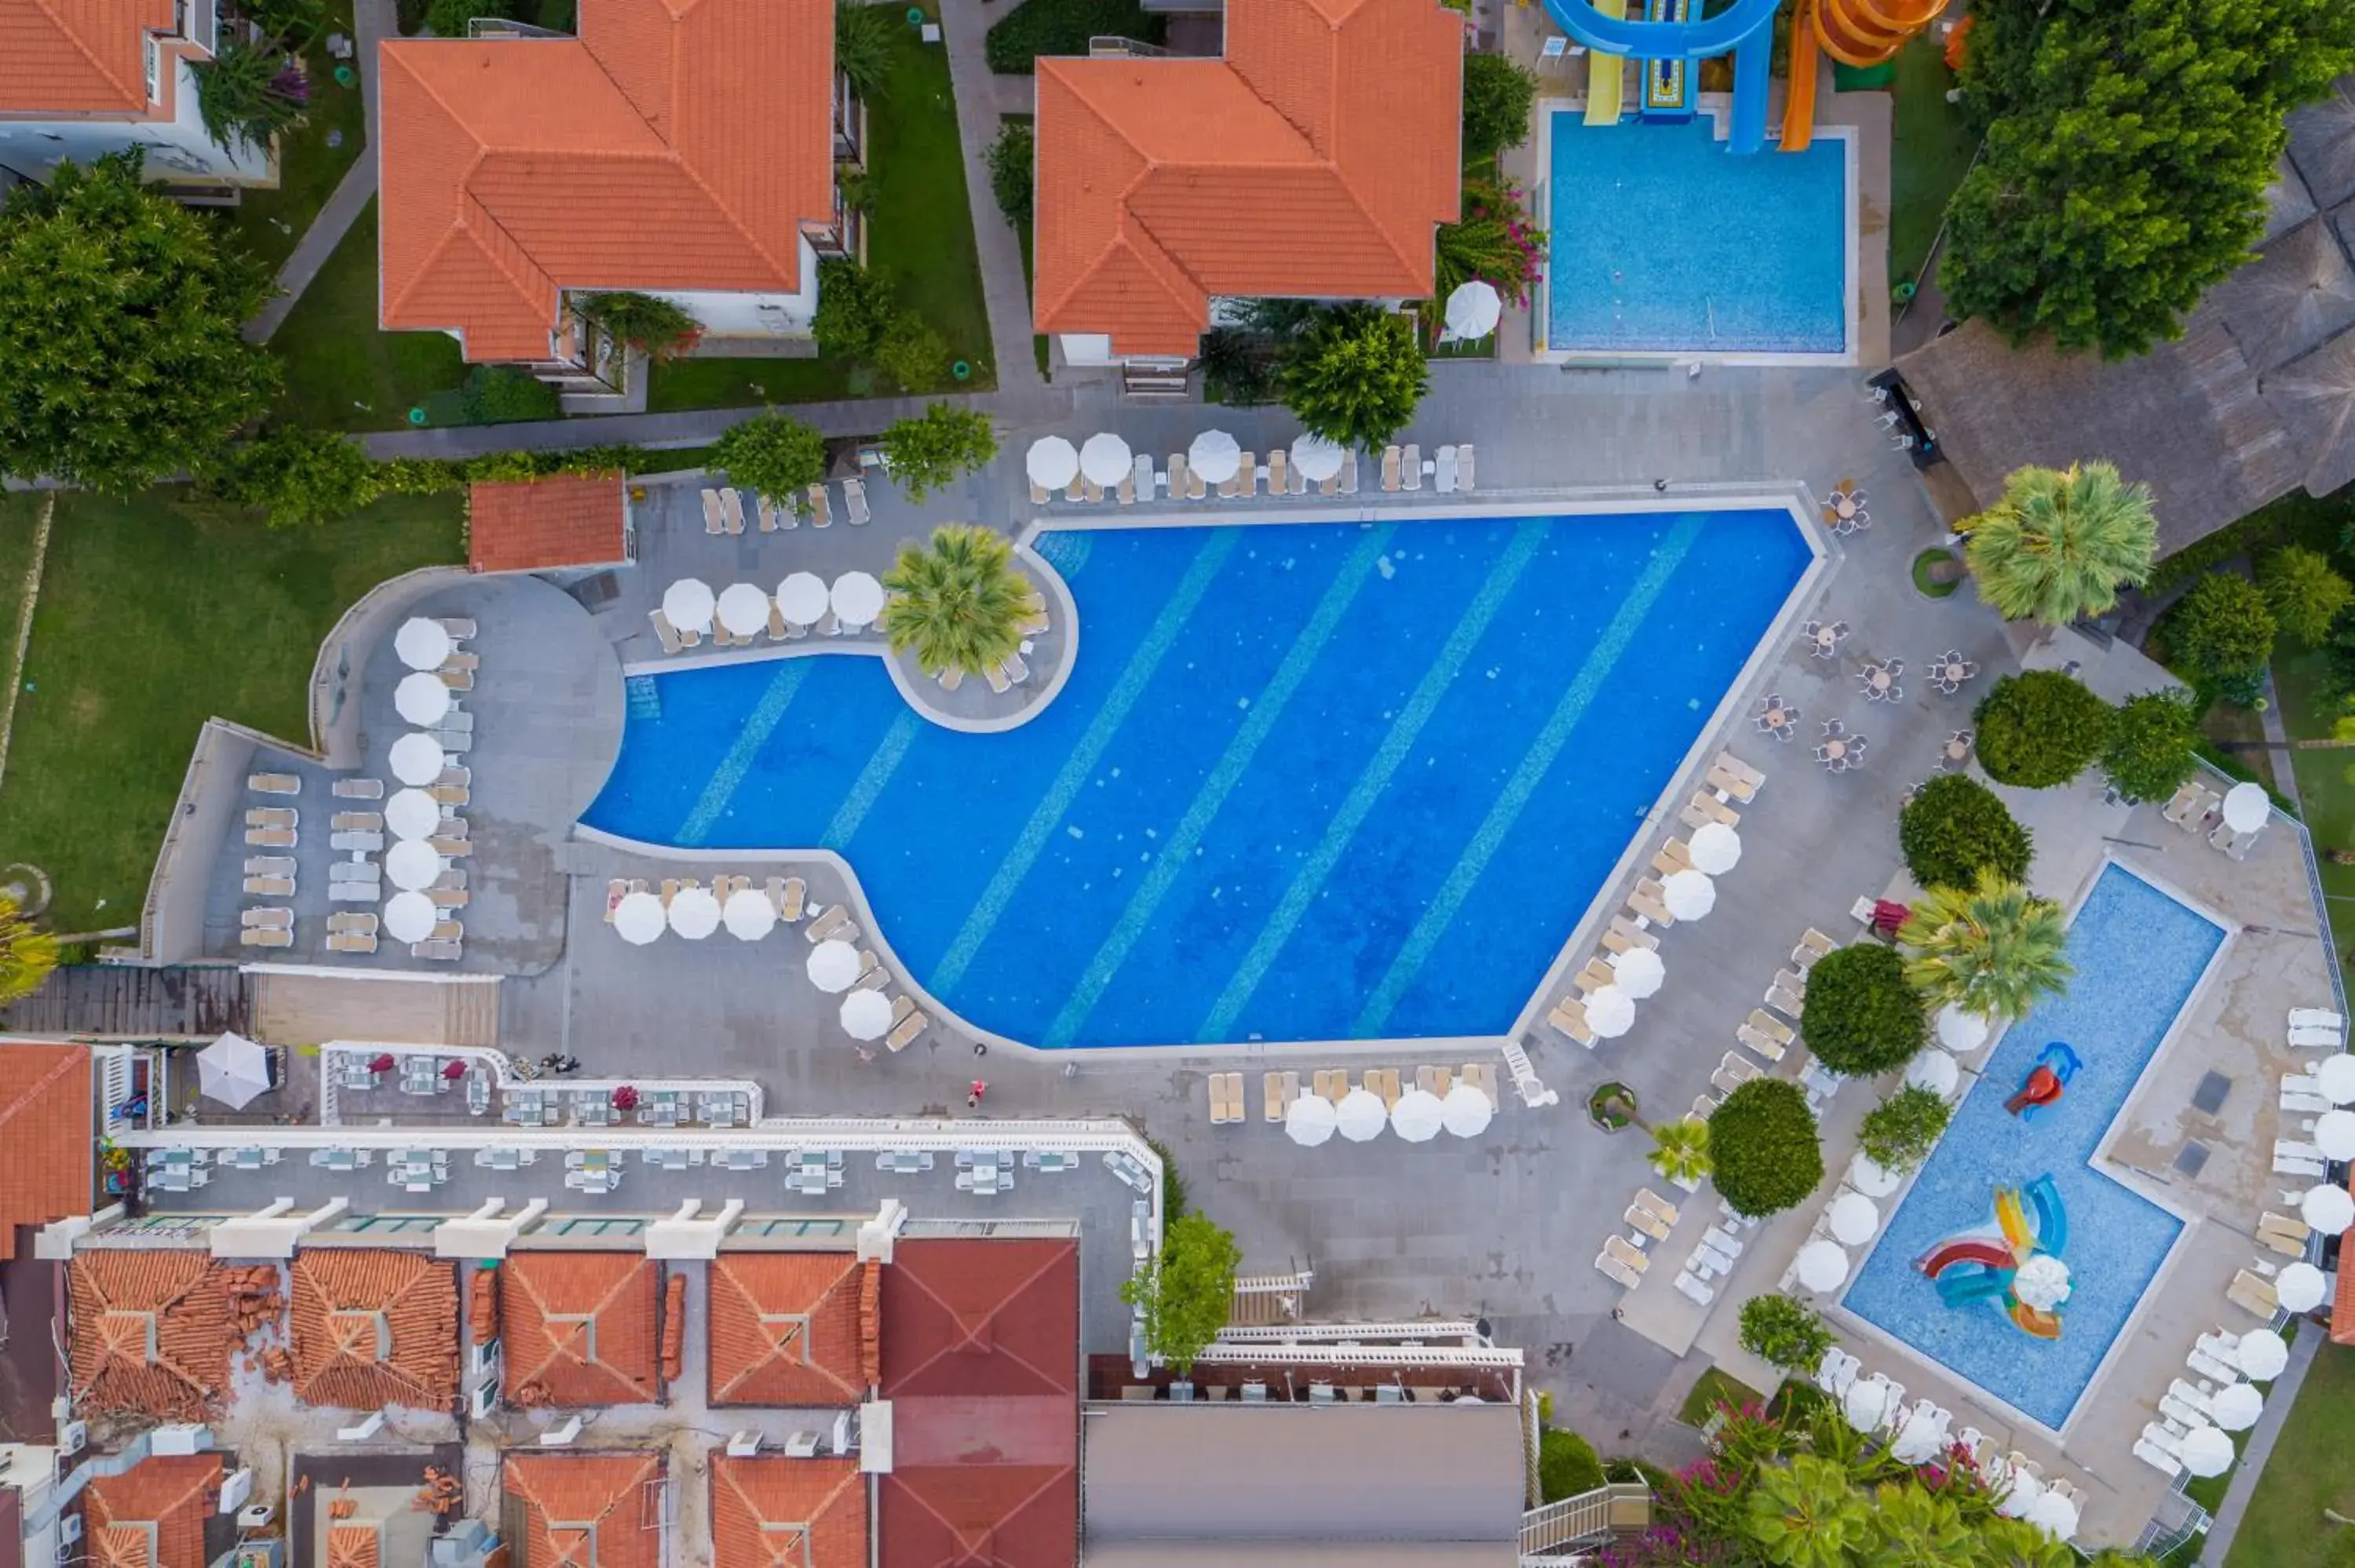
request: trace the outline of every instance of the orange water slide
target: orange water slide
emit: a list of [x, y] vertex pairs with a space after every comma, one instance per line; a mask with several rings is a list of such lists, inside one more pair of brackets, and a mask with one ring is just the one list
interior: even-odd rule
[[[1855, 67], [1869, 67], [1889, 61], [1908, 40], [1926, 28], [1946, 7], [1950, 0], [1813, 0], [1814, 32], [1823, 49], [1838, 61]], [[1797, 73], [1795, 48], [1794, 80]]]
[[1819, 73], [1815, 18], [1818, 10], [1817, 0], [1799, 0], [1791, 32], [1785, 105], [1779, 142], [1780, 150], [1786, 153], [1805, 152], [1811, 144], [1817, 83]]

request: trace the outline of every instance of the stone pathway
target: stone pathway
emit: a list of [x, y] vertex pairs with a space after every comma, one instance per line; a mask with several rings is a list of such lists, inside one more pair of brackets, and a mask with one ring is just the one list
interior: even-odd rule
[[1024, 271], [1018, 236], [998, 209], [989, 184], [987, 153], [997, 138], [1001, 108], [997, 77], [989, 69], [985, 51], [986, 34], [992, 17], [980, 0], [942, 0], [941, 12], [946, 39], [962, 146], [965, 161], [968, 200], [976, 243], [998, 387], [1011, 392], [1042, 387], [1033, 350], [1029, 291]]

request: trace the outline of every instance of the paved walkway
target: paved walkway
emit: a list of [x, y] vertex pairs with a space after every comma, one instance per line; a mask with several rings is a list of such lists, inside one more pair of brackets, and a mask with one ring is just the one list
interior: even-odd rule
[[2320, 1346], [2328, 1340], [2328, 1330], [2307, 1319], [2291, 1343], [2288, 1365], [2266, 1392], [2265, 1406], [2256, 1425], [2251, 1430], [2242, 1456], [2197, 1559], [2204, 1564], [2222, 1564], [2226, 1559], [2261, 1476]]
[[990, 185], [986, 154], [997, 138], [1001, 109], [997, 78], [991, 72], [985, 53], [986, 34], [992, 16], [980, 0], [942, 0], [941, 13], [946, 38], [962, 145], [966, 165], [966, 185], [981, 272], [998, 387], [1010, 392], [1039, 388], [1043, 384], [1033, 352], [1030, 300], [1018, 234], [998, 209]]

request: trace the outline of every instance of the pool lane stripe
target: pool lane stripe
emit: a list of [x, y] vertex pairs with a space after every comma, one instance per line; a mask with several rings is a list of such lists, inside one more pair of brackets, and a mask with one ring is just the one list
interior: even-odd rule
[[1700, 519], [1689, 515], [1679, 520], [1656, 552], [1587, 657], [1368, 1001], [1351, 1032], [1355, 1038], [1380, 1036], [1401, 997], [1423, 967], [1546, 775], [1700, 536]]
[[1398, 770], [1478, 642], [1548, 536], [1547, 524], [1531, 518], [1518, 524], [1507, 548], [1473, 599], [1309, 855], [1197, 1032], [1198, 1043], [1230, 1041], [1237, 1019], [1332, 874], [1351, 841]]
[[805, 679], [809, 660], [797, 658], [782, 661], [778, 670], [677, 834], [677, 843], [688, 848], [699, 845], [725, 810], [762, 747], [766, 744]]
[[847, 792], [820, 840], [820, 847], [838, 853], [845, 850], [874, 806], [925, 722], [911, 709], [903, 708], [881, 738], [863, 769]]
[[946, 951], [927, 978], [927, 989], [943, 998], [955, 987], [1004, 914], [1059, 822], [1063, 819], [1161, 663], [1185, 630], [1190, 618], [1240, 540], [1241, 529], [1231, 525], [1211, 531], [1095, 716], [1043, 795]]
[[1084, 1023], [1179, 876], [1190, 864], [1197, 847], [1329, 641], [1349, 607], [1373, 572], [1398, 524], [1385, 524], [1366, 531], [1330, 584], [1282, 662], [1252, 703], [1246, 718], [1205, 780], [1048, 1031], [1044, 1044], [1053, 1048], [1067, 1045]]

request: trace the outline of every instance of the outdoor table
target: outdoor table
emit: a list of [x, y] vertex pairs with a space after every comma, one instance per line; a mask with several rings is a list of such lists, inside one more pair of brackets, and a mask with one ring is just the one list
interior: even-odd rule
[[1944, 754], [1949, 764], [1958, 767], [1967, 760], [1972, 746], [1972, 735], [1968, 732], [1955, 732], [1944, 746]]
[[884, 1151], [878, 1156], [877, 1168], [880, 1171], [894, 1173], [914, 1173], [931, 1170], [933, 1166], [933, 1156], [928, 1151]]
[[713, 1163], [724, 1170], [740, 1171], [765, 1167], [768, 1161], [768, 1151], [762, 1150], [722, 1150], [714, 1157]]
[[1066, 1172], [1076, 1169], [1079, 1161], [1078, 1154], [1067, 1151], [1032, 1151], [1025, 1156], [1025, 1164], [1035, 1170], [1048, 1173]]
[[685, 1171], [690, 1163], [688, 1150], [678, 1148], [650, 1149], [642, 1151], [642, 1162], [664, 1170]]
[[226, 1150], [217, 1157], [217, 1163], [231, 1169], [245, 1171], [258, 1171], [263, 1168], [265, 1161], [265, 1151], [258, 1147]]
[[314, 1150], [310, 1156], [310, 1164], [332, 1171], [348, 1171], [357, 1168], [356, 1151], [342, 1149]]

